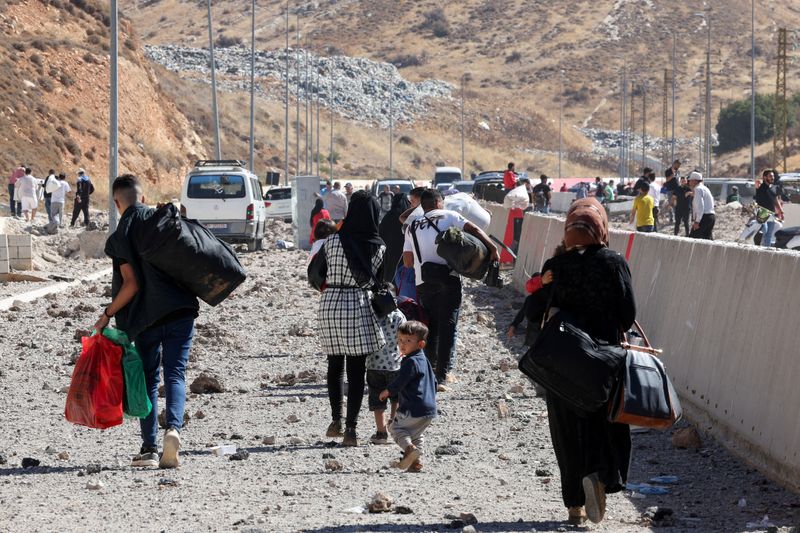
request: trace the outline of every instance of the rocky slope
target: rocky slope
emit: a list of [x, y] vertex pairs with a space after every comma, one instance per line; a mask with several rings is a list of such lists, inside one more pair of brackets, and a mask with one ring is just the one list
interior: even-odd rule
[[[67, 172], [71, 180], [77, 167], [84, 167], [94, 179], [99, 192], [94, 198], [104, 200], [108, 171], [108, 6], [92, 0], [49, 0], [0, 1], [0, 137], [3, 147], [0, 153], [0, 168], [4, 174], [21, 162], [29, 164], [37, 176], [44, 176], [50, 168]], [[119, 139], [120, 172], [135, 172], [152, 185], [147, 192], [152, 197], [173, 196], [177, 190], [178, 179], [189, 162], [206, 154], [203, 142], [169, 97], [162, 90], [152, 68], [142, 55], [139, 42], [129, 23], [123, 19], [121, 24], [120, 49]]]

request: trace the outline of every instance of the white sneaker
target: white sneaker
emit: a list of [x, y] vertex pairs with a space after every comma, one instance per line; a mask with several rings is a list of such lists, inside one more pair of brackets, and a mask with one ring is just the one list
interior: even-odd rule
[[180, 465], [179, 458], [179, 451], [181, 442], [178, 430], [171, 426], [165, 433], [163, 444], [163, 452], [158, 466], [163, 469], [172, 468], [176, 468]]

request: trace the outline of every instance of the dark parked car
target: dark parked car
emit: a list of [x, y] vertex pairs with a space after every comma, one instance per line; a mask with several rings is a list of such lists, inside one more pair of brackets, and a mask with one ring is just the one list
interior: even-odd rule
[[504, 190], [502, 174], [496, 173], [485, 173], [480, 175], [475, 179], [472, 191], [475, 198], [479, 200], [492, 201], [490, 202], [502, 203], [507, 191]]

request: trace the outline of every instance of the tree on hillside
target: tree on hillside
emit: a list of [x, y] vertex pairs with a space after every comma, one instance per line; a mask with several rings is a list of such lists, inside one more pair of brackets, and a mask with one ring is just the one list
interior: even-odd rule
[[[748, 97], [731, 103], [724, 107], [720, 113], [716, 128], [718, 134], [719, 144], [716, 149], [717, 153], [725, 153], [750, 145], [750, 123], [751, 101]], [[774, 129], [774, 95], [757, 94], [755, 110], [755, 139], [757, 143], [762, 143], [772, 138]], [[788, 127], [792, 127], [797, 121], [797, 115], [800, 104], [800, 95], [796, 95], [789, 100]]]

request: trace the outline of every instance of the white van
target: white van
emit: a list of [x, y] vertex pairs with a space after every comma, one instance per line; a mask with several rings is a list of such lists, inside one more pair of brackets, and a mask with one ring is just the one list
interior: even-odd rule
[[436, 188], [439, 184], [450, 183], [463, 180], [462, 172], [460, 168], [454, 167], [436, 167], [432, 186]]
[[183, 185], [181, 196], [181, 212], [189, 218], [196, 219], [222, 240], [232, 243], [246, 243], [249, 251], [261, 250], [267, 215], [261, 187], [257, 177], [247, 169], [245, 163], [235, 160], [202, 160], [196, 162], [194, 167], [188, 174]]

